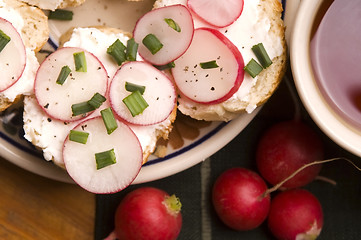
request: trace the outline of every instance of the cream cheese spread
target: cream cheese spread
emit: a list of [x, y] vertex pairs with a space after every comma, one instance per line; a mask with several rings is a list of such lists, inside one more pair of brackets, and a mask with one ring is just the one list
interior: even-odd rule
[[42, 9], [50, 10], [54, 10], [58, 8], [64, 1], [65, 0], [22, 0], [25, 2], [31, 5], [33, 5], [37, 6]]
[[[59, 165], [63, 165], [62, 154], [62, 149], [63, 143], [70, 130], [80, 121], [65, 123], [61, 121], [50, 119], [42, 110], [38, 105], [35, 97], [26, 97], [24, 100], [24, 124], [25, 138], [37, 146], [43, 149], [44, 158], [49, 161], [51, 160]], [[103, 64], [110, 78], [114, 75], [118, 67], [114, 61], [106, 51], [109, 46], [117, 39], [126, 44], [128, 37], [122, 33], [113, 34], [105, 33], [95, 28], [75, 28], [69, 41], [64, 44], [64, 47], [82, 47], [95, 55]], [[156, 146], [158, 131], [167, 132], [171, 122], [168, 118], [162, 122], [154, 125], [144, 126], [138, 126], [132, 125], [130, 126], [138, 138], [142, 147], [144, 153], [149, 153], [153, 152]], [[88, 117], [93, 117], [100, 114], [98, 110]], [[102, 105], [102, 110], [107, 106], [107, 102]]]
[[[26, 46], [26, 65], [23, 73], [19, 80], [13, 85], [9, 88], [1, 92], [0, 93], [0, 98], [5, 98], [12, 102], [16, 99], [17, 96], [22, 95], [29, 95], [33, 93], [33, 85], [35, 77], [39, 64], [34, 51], [30, 48]], [[21, 15], [14, 9], [6, 6], [3, 0], [0, 0], [0, 16], [5, 19], [12, 23], [12, 24], [16, 29], [21, 36], [21, 31], [24, 25], [24, 21]]]
[[[238, 48], [242, 55], [245, 66], [252, 58], [257, 59], [251, 49], [252, 46], [261, 42], [262, 42], [270, 57], [272, 59], [283, 54], [284, 49], [281, 37], [273, 34], [269, 34], [271, 25], [269, 18], [263, 16], [259, 8], [260, 0], [245, 0], [242, 13], [241, 15], [234, 23], [227, 27], [217, 29], [221, 32]], [[217, 112], [221, 117], [228, 110], [227, 107], [231, 102], [236, 101], [248, 102], [248, 105], [245, 110], [250, 114], [257, 106], [254, 104], [249, 102], [249, 94], [252, 87], [256, 84], [258, 77], [253, 78], [249, 75], [245, 73], [243, 81], [238, 91], [229, 99], [222, 103], [213, 105], [204, 105], [195, 103], [183, 98], [179, 98], [179, 109], [186, 114], [193, 109], [197, 109], [197, 115], [202, 112]], [[186, 5], [187, 0], [162, 0], [155, 2], [155, 8], [178, 4]], [[214, 28], [200, 19], [193, 13], [194, 25], [195, 28], [205, 27]]]

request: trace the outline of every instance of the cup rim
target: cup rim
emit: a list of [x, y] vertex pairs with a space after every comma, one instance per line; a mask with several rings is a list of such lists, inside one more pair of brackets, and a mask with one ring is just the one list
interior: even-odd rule
[[350, 152], [358, 156], [361, 156], [361, 133], [359, 129], [351, 125], [338, 114], [331, 107], [326, 101], [317, 85], [315, 77], [312, 69], [310, 53], [310, 43], [312, 27], [318, 11], [321, 5], [324, 0], [302, 0], [299, 7], [292, 30], [290, 41], [290, 61], [292, 73], [296, 88], [303, 104], [311, 117], [323, 132], [331, 139], [339, 145]]

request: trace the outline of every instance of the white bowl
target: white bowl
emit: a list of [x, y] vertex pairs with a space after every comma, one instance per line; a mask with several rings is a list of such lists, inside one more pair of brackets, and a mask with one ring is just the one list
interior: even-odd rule
[[[361, 156], [361, 130], [352, 125], [333, 109], [322, 94], [315, 78], [311, 63], [310, 52], [310, 42], [313, 24], [315, 20], [318, 11], [321, 5], [326, 0], [302, 0], [299, 4], [295, 20], [292, 24], [292, 29], [289, 42], [290, 48], [290, 59], [292, 72], [296, 87], [300, 97], [308, 112], [312, 118], [324, 133], [328, 135], [330, 139], [348, 151], [358, 156]], [[287, 4], [296, 1], [288, 0]]]

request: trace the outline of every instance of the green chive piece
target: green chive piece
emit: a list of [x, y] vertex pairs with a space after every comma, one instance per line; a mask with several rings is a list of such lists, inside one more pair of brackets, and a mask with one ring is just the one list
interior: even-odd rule
[[63, 66], [58, 76], [56, 83], [62, 85], [63, 85], [65, 81], [71, 72], [71, 71], [70, 67], [66, 65], [67, 66]]
[[92, 98], [88, 101], [88, 104], [92, 106], [95, 109], [99, 108], [102, 104], [102, 103], [106, 101], [106, 98], [102, 95], [99, 93], [95, 93]]
[[263, 67], [257, 62], [252, 58], [244, 68], [245, 71], [253, 78], [257, 76], [263, 69]]
[[6, 45], [10, 42], [11, 38], [1, 30], [0, 31], [0, 52], [4, 49]]
[[73, 12], [68, 10], [61, 9], [57, 9], [54, 11], [50, 11], [48, 17], [48, 19], [59, 20], [69, 21], [73, 19]]
[[88, 140], [89, 133], [81, 131], [74, 130], [70, 130], [69, 136], [69, 140], [83, 144], [86, 144], [87, 142], [87, 138]]
[[133, 92], [121, 101], [126, 105], [130, 112], [133, 117], [140, 114], [149, 106], [139, 91], [134, 91], [136, 92]]
[[174, 29], [175, 31], [180, 32], [181, 32], [181, 28], [180, 27], [173, 19], [169, 18], [165, 18], [164, 20], [168, 25], [170, 27]]
[[145, 88], [147, 87], [140, 85], [128, 82], [126, 82], [125, 85], [125, 89], [130, 92], [133, 92], [138, 91], [143, 95], [145, 91]]
[[111, 55], [114, 58], [118, 65], [119, 67], [125, 60], [126, 62], [126, 56], [125, 51], [126, 47], [118, 38], [114, 43], [107, 48], [107, 53]]
[[101, 111], [101, 115], [103, 119], [103, 121], [107, 130], [108, 135], [110, 135], [118, 126], [116, 120], [112, 111], [110, 107], [102, 110]]
[[132, 38], [127, 41], [126, 54], [126, 59], [129, 61], [136, 61], [136, 58], [139, 44], [135, 42], [134, 38]]
[[216, 60], [212, 60], [212, 61], [205, 62], [201, 62], [200, 65], [201, 68], [204, 69], [208, 69], [217, 68], [219, 67], [216, 62]]
[[85, 114], [94, 110], [96, 109], [86, 101], [87, 102], [83, 102], [75, 104], [74, 104], [71, 106], [72, 110], [72, 114], [73, 116], [77, 116], [80, 115]]
[[173, 62], [171, 62], [165, 65], [155, 66], [158, 70], [163, 70], [170, 69], [175, 67], [175, 63]]
[[153, 55], [157, 53], [163, 46], [163, 45], [157, 37], [153, 34], [148, 34], [142, 41], [142, 42]]
[[252, 50], [256, 56], [258, 60], [262, 66], [264, 68], [265, 68], [269, 67], [272, 63], [272, 61], [269, 56], [265, 49], [263, 44], [261, 43], [258, 44], [253, 46], [252, 49]]
[[98, 170], [116, 163], [116, 156], [114, 150], [115, 149], [112, 149], [107, 151], [96, 153], [95, 152], [95, 157], [97, 170]]
[[87, 65], [84, 51], [80, 52], [78, 52], [73, 54], [74, 58], [75, 66], [76, 71], [81, 72], [87, 72]]

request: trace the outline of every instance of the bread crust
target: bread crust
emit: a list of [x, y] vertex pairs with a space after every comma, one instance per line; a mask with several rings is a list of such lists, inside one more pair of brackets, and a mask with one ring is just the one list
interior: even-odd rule
[[4, 0], [5, 4], [10, 7], [17, 11], [22, 17], [24, 21], [24, 26], [21, 31], [21, 35], [23, 39], [25, 46], [37, 52], [43, 47], [48, 40], [49, 36], [48, 18], [47, 17], [42, 10], [36, 7], [31, 6], [27, 4], [17, 0]]
[[35, 6], [42, 9], [51, 10], [61, 9], [69, 7], [75, 7], [79, 6], [85, 2], [87, 0], [63, 0], [57, 4], [54, 4], [53, 7], [49, 7], [48, 3], [45, 2], [49, 0], [21, 0], [21, 1], [33, 6]]

